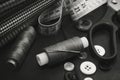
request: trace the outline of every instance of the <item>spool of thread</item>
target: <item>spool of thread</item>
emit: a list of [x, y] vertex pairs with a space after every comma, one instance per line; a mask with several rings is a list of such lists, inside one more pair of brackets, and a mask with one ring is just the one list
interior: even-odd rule
[[45, 52], [43, 52], [39, 54], [36, 55], [36, 58], [39, 65], [42, 66], [46, 64], [51, 65], [53, 65], [67, 60], [71, 58], [76, 56], [77, 55], [73, 53], [71, 54], [70, 52], [70, 54], [65, 51], [73, 51], [71, 50], [78, 51], [83, 50], [85, 48], [89, 46], [89, 45], [88, 41], [86, 37], [78, 38], [80, 37], [73, 37], [73, 38], [66, 40], [62, 42], [60, 42], [54, 45], [44, 48]]
[[6, 67], [7, 65], [9, 69], [10, 67], [10, 71], [11, 70], [17, 69], [16, 68], [21, 66], [22, 63], [25, 58], [27, 52], [33, 42], [33, 41], [35, 38], [36, 33], [34, 28], [32, 26], [25, 28], [25, 29], [19, 36], [16, 40], [16, 42], [14, 43], [8, 56], [7, 63]]
[[17, 28], [13, 30], [7, 34], [2, 37], [0, 37], [0, 49], [2, 47], [11, 41], [22, 31], [23, 31], [24, 28], [28, 26], [27, 25], [23, 25], [21, 26], [20, 26]]

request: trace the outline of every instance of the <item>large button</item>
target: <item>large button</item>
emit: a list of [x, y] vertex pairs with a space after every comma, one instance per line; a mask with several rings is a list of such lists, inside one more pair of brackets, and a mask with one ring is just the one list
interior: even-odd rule
[[87, 61], [83, 62], [80, 66], [80, 69], [83, 74], [90, 75], [94, 74], [96, 72], [96, 68], [95, 64], [89, 61]]
[[75, 67], [75, 65], [74, 64], [70, 62], [66, 62], [64, 65], [64, 69], [67, 71], [73, 71]]
[[97, 52], [100, 56], [104, 56], [105, 54], [105, 50], [102, 46], [98, 45], [96, 45], [94, 46]]
[[86, 78], [83, 79], [85, 80], [92, 80], [94, 79], [90, 77], [86, 77]]

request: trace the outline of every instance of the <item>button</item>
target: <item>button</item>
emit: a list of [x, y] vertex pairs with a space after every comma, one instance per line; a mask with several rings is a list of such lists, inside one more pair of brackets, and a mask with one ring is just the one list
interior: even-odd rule
[[78, 28], [80, 30], [86, 31], [90, 29], [92, 25], [92, 21], [89, 19], [80, 19], [78, 23], [77, 29]]
[[64, 69], [67, 71], [73, 71], [75, 66], [74, 64], [70, 62], [66, 62], [64, 65]]
[[90, 77], [86, 77], [86, 78], [83, 79], [85, 80], [92, 80], [94, 79]]
[[98, 45], [96, 45], [94, 46], [97, 52], [100, 56], [104, 56], [105, 54], [105, 50], [102, 46]]
[[73, 72], [65, 72], [64, 76], [64, 80], [78, 80], [78, 79], [75, 73]]
[[85, 52], [81, 52], [82, 57], [81, 55], [79, 58], [82, 59], [86, 59], [87, 57], [87, 53]]
[[90, 75], [94, 74], [96, 72], [96, 68], [95, 64], [89, 61], [87, 61], [83, 62], [80, 66], [80, 69], [83, 74]]

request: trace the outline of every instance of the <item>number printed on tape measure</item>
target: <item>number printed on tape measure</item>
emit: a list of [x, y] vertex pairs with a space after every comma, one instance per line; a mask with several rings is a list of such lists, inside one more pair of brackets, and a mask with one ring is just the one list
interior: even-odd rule
[[78, 0], [73, 0], [73, 2], [76, 2], [69, 6], [71, 7], [68, 9], [70, 9], [70, 13], [73, 19], [73, 20], [77, 20], [85, 15], [99, 7], [107, 2], [107, 0], [82, 0], [81, 2]]

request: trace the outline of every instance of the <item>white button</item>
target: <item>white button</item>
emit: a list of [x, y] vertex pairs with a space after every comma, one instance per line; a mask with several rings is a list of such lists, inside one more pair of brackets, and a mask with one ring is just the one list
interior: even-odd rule
[[96, 72], [96, 68], [95, 64], [89, 61], [87, 61], [83, 62], [80, 66], [80, 69], [83, 74], [90, 75], [94, 74]]
[[100, 56], [104, 56], [105, 54], [105, 50], [102, 46], [98, 45], [96, 45], [94, 46], [97, 52]]
[[73, 63], [69, 62], [68, 62], [64, 64], [64, 69], [67, 71], [73, 71], [75, 66]]
[[85, 80], [92, 80], [94, 79], [90, 77], [86, 77], [86, 78], [83, 79]]

